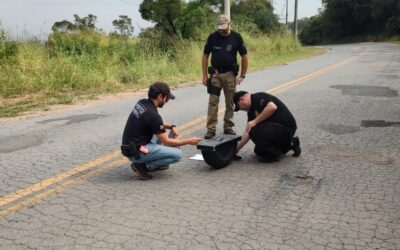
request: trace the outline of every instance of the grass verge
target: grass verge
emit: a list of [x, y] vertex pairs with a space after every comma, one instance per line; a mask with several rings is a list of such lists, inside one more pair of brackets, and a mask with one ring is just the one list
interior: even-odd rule
[[[143, 89], [153, 82], [159, 80], [167, 82], [173, 86], [179, 84], [191, 82], [199, 82], [201, 78], [201, 59], [203, 51], [204, 41], [181, 41], [176, 43], [175, 48], [166, 50], [157, 48], [148, 41], [138, 39], [130, 40], [116, 40], [106, 36], [97, 34], [74, 34], [70, 36], [51, 37], [46, 44], [36, 41], [20, 42], [0, 58], [0, 117], [10, 117], [17, 116], [32, 110], [46, 110], [50, 105], [61, 104], [72, 104], [77, 100], [94, 98], [102, 94]], [[310, 47], [303, 47], [289, 35], [278, 35], [272, 36], [262, 35], [252, 36], [242, 33], [249, 52], [249, 71], [257, 70], [273, 65], [281, 64], [322, 53], [321, 49]]]

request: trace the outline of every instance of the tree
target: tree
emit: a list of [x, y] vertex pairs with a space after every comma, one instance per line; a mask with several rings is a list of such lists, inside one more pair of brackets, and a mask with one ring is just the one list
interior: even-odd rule
[[75, 22], [75, 27], [80, 30], [92, 30], [96, 29], [95, 24], [97, 20], [97, 16], [90, 14], [87, 16], [82, 18], [80, 17], [76, 14], [74, 14]]
[[82, 30], [94, 30], [96, 29], [95, 24], [97, 20], [97, 16], [90, 14], [87, 16], [82, 18], [77, 15], [78, 14], [73, 14], [74, 18], [75, 18], [74, 23], [69, 22], [71, 21], [66, 20], [55, 22], [52, 27], [53, 32], [57, 33], [58, 32], [66, 33], [78, 30], [84, 31]]
[[353, 37], [360, 37], [374, 35], [380, 36], [384, 33], [394, 35], [398, 34], [398, 28], [400, 25], [399, 15], [400, 16], [400, 0], [322, 0], [323, 5], [323, 9], [318, 18], [314, 19], [307, 25], [303, 34], [301, 37], [302, 41], [310, 41], [314, 42], [319, 41], [331, 42]]
[[118, 20], [113, 20], [113, 22], [112, 23], [116, 30], [117, 29], [119, 31], [119, 35], [126, 38], [132, 36], [134, 29], [133, 25], [132, 24], [132, 19], [125, 15], [120, 15]]
[[65, 33], [76, 29], [75, 25], [70, 22], [66, 20], [62, 20], [64, 21], [59, 21], [54, 23], [51, 29], [52, 29], [53, 32], [61, 32]]
[[139, 11], [143, 19], [150, 21], [155, 22], [157, 26], [161, 28], [165, 32], [168, 34], [177, 36], [178, 34], [177, 24], [178, 18], [182, 16], [182, 11], [184, 3], [180, 0], [144, 0], [139, 7]]
[[196, 0], [187, 2], [182, 0], [144, 0], [140, 6], [139, 10], [143, 19], [157, 23], [156, 24], [155, 28], [170, 37], [192, 38], [199, 37], [202, 30], [207, 29], [212, 21], [215, 20], [215, 13], [213, 12], [213, 8], [219, 8], [220, 0]]
[[257, 25], [260, 30], [264, 32], [274, 32], [280, 27], [279, 20], [278, 16], [273, 13], [273, 7], [269, 1], [261, 0], [237, 0], [233, 2], [231, 10], [233, 18], [248, 22], [249, 21]]

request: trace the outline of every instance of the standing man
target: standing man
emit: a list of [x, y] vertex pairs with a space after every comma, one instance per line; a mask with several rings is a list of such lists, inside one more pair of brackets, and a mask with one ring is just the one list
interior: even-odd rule
[[271, 163], [279, 160], [282, 154], [286, 154], [290, 149], [294, 151], [293, 156], [298, 157], [301, 153], [300, 142], [298, 137], [293, 137], [297, 129], [296, 121], [291, 113], [286, 106], [275, 96], [262, 92], [251, 94], [245, 91], [240, 91], [234, 94], [233, 99], [235, 106], [235, 111], [242, 110], [247, 111], [248, 117], [248, 122], [245, 130], [243, 133], [241, 141], [238, 142], [237, 148], [237, 152], [251, 139], [255, 145], [254, 151], [256, 155], [260, 157], [259, 161], [265, 163]]
[[[175, 139], [179, 135], [175, 125], [171, 124], [165, 124], [158, 112], [157, 108], [161, 108], [171, 99], [175, 99], [175, 97], [171, 92], [167, 84], [162, 82], [156, 82], [149, 87], [148, 95], [148, 99], [142, 99], [137, 102], [129, 116], [123, 134], [121, 150], [122, 154], [127, 157], [133, 162], [131, 166], [133, 170], [137, 175], [140, 180], [147, 180], [152, 178], [152, 175], [148, 173], [158, 170], [163, 170], [168, 169], [168, 165], [176, 162], [181, 159], [182, 151], [177, 146], [189, 144], [194, 145], [198, 144], [202, 138], [194, 137], [183, 139]], [[166, 129], [170, 129], [172, 137], [167, 135]]]
[[[233, 119], [233, 112], [234, 106], [233, 101], [233, 95], [236, 89], [236, 85], [241, 83], [244, 79], [247, 71], [248, 63], [247, 50], [243, 40], [240, 34], [231, 30], [231, 21], [226, 15], [222, 14], [217, 17], [217, 31], [209, 35], [207, 42], [204, 48], [204, 53], [202, 59], [202, 82], [207, 88], [210, 95], [208, 104], [207, 131], [204, 137], [206, 139], [210, 139], [214, 137], [216, 133], [216, 126], [218, 122], [218, 108], [221, 89], [224, 91], [226, 108], [224, 119], [224, 134], [230, 134], [235, 135]], [[241, 56], [241, 71], [238, 75], [239, 67], [236, 58], [238, 51]], [[211, 67], [208, 69], [208, 62], [210, 53], [212, 54], [211, 61]], [[211, 75], [211, 81], [208, 81], [207, 72]]]

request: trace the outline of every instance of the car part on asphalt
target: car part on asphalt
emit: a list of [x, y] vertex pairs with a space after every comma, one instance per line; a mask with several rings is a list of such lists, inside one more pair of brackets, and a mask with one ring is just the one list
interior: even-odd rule
[[211, 139], [207, 139], [203, 141], [197, 145], [197, 149], [201, 150], [204, 160], [207, 164], [217, 169], [222, 168], [228, 165], [232, 160], [236, 154], [237, 142], [241, 139], [241, 135], [233, 135], [223, 134], [225, 135], [218, 136]]

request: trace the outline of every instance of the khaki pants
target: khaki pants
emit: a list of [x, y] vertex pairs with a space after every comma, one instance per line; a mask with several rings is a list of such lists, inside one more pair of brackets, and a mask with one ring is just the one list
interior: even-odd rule
[[[214, 74], [211, 80], [211, 84], [223, 90], [225, 98], [226, 109], [224, 117], [224, 129], [232, 128], [234, 126], [233, 117], [234, 109], [233, 96], [235, 92], [236, 88], [235, 77], [233, 71], [224, 73]], [[218, 109], [219, 101], [220, 97], [212, 94], [209, 95], [208, 111], [207, 124], [206, 126], [208, 131], [216, 132], [216, 126], [218, 122]]]

